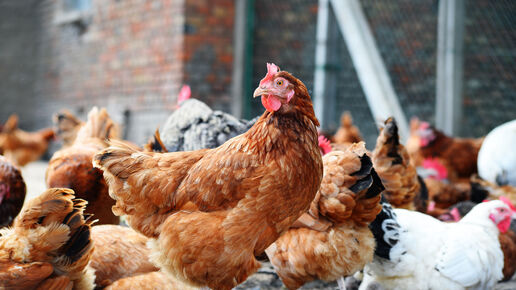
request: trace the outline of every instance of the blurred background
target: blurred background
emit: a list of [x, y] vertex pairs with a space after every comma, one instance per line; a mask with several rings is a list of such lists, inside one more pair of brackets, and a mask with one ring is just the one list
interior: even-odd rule
[[482, 136], [499, 124], [516, 118], [516, 0], [465, 0], [449, 1], [425, 0], [283, 0], [0, 0], [0, 122], [4, 122], [12, 112], [19, 115], [21, 129], [36, 130], [51, 125], [51, 115], [66, 107], [83, 119], [93, 105], [106, 107], [115, 120], [124, 126], [124, 138], [142, 144], [175, 108], [177, 95], [183, 83], [191, 86], [192, 96], [206, 102], [210, 107], [249, 119], [264, 112], [260, 101], [251, 98], [252, 92], [266, 72], [266, 62], [272, 62], [303, 80], [313, 97], [316, 111], [325, 131], [337, 130], [342, 112], [349, 110], [370, 148], [374, 146], [379, 120], [393, 114], [399, 121], [405, 138], [410, 117], [417, 116], [456, 136]]

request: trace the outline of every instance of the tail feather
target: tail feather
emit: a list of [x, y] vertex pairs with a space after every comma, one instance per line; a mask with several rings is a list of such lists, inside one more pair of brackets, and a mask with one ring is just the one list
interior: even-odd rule
[[347, 111], [343, 113], [341, 117], [341, 126], [344, 127], [351, 127], [353, 124], [352, 117], [349, 111]]
[[71, 145], [75, 139], [78, 131], [84, 123], [69, 111], [67, 110], [63, 110], [57, 114], [53, 115], [53, 119], [54, 127], [56, 133], [63, 141], [67, 146]]
[[145, 151], [150, 152], [155, 152], [164, 153], [168, 152], [160, 136], [159, 129], [156, 129], [155, 133], [152, 138], [144, 147]]
[[471, 187], [470, 200], [476, 203], [480, 203], [489, 197], [489, 189], [485, 187], [485, 182], [478, 177], [475, 176], [471, 178], [470, 183]]
[[119, 128], [113, 121], [110, 117], [105, 108], [99, 110], [97, 107], [93, 107], [93, 108], [88, 114], [88, 118], [87, 122], [83, 125], [77, 134], [76, 142], [82, 142], [90, 138], [98, 138], [102, 140], [106, 140], [119, 138]]
[[389, 149], [386, 156], [393, 158], [392, 165], [399, 164], [403, 163], [403, 157], [399, 154], [398, 149], [399, 144], [400, 146], [399, 139], [398, 128], [396, 120], [392, 116], [385, 121], [385, 126], [382, 133], [385, 137], [384, 143]]
[[29, 201], [16, 219], [12, 230], [15, 238], [30, 237], [28, 241], [31, 245], [31, 250], [26, 260], [30, 260], [51, 263], [59, 273], [64, 273], [73, 280], [81, 279], [93, 250], [93, 243], [89, 236], [92, 223], [91, 215], [83, 215], [87, 202], [83, 200], [74, 198], [74, 190], [62, 188], [51, 188], [39, 196]]
[[346, 151], [335, 151], [328, 154], [323, 157], [325, 172], [320, 189], [310, 208], [310, 215], [315, 217], [321, 214], [333, 222], [338, 224], [351, 219], [360, 224], [366, 225], [374, 219], [381, 209], [379, 204], [380, 198], [380, 194], [384, 189], [381, 180], [373, 168], [371, 159], [368, 155], [363, 142], [351, 145]]
[[11, 114], [3, 126], [3, 132], [4, 132], [8, 133], [13, 131], [18, 128], [18, 116], [15, 114]]
[[420, 189], [418, 193], [416, 195], [414, 199], [414, 204], [416, 208], [417, 211], [422, 212], [426, 212], [428, 205], [429, 195], [427, 186], [422, 177], [418, 175], [417, 178], [418, 178], [418, 182], [420, 185]]
[[391, 206], [382, 195], [381, 205], [382, 203], [382, 211], [378, 214], [373, 222], [369, 226], [374, 237], [377, 245], [375, 251], [376, 256], [390, 260], [391, 256], [391, 250], [399, 241], [399, 232], [401, 227], [397, 221], [397, 218]]

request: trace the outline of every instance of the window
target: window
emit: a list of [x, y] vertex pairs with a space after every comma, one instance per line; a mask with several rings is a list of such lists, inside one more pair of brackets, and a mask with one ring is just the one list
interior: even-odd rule
[[91, 9], [91, 0], [63, 0], [63, 9], [65, 12], [69, 12], [78, 11], [83, 12], [90, 11]]
[[92, 19], [91, 15], [92, 11], [92, 0], [60, 0], [61, 4], [62, 5], [58, 5], [58, 10], [56, 14], [55, 20], [55, 24], [63, 26], [69, 26], [74, 27], [79, 35], [84, 34], [87, 30], [90, 24]]

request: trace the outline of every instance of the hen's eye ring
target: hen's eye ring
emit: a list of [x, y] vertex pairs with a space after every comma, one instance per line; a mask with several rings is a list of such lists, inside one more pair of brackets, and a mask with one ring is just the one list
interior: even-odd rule
[[276, 82], [276, 85], [281, 86], [283, 83], [283, 81], [279, 80]]

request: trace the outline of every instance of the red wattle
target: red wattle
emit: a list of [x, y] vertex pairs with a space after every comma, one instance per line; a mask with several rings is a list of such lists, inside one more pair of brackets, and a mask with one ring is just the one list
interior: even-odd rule
[[272, 112], [279, 110], [281, 106], [281, 103], [275, 96], [271, 95], [265, 95], [261, 97], [262, 105], [264, 106], [267, 111]]
[[509, 216], [508, 215], [505, 219], [500, 222], [497, 226], [500, 232], [503, 233], [507, 232], [510, 227], [511, 223], [511, 217]]

